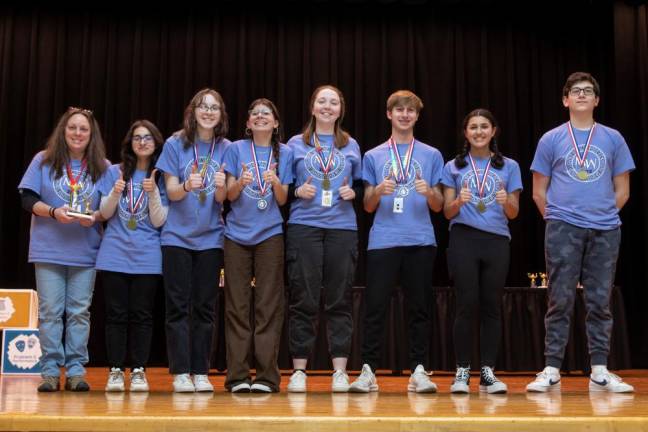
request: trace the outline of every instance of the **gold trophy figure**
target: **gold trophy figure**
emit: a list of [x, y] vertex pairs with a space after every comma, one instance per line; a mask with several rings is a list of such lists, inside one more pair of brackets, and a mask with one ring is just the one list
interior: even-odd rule
[[530, 288], [537, 288], [536, 280], [538, 276], [538, 274], [536, 273], [527, 273], [527, 275], [530, 280]]

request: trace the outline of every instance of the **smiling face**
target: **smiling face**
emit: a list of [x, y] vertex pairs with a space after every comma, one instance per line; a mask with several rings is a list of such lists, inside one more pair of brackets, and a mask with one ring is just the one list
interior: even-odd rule
[[582, 113], [591, 113], [598, 106], [599, 98], [595, 93], [595, 88], [592, 82], [585, 80], [574, 83], [569, 89], [567, 95], [563, 96], [563, 105], [571, 111], [569, 112]]
[[85, 152], [91, 137], [91, 130], [90, 123], [87, 117], [78, 113], [71, 116], [68, 120], [65, 129], [65, 140], [69, 151], [74, 155], [81, 155]]
[[133, 131], [133, 135], [131, 141], [133, 151], [138, 158], [148, 158], [154, 153], [155, 149], [155, 142], [154, 138], [149, 130], [146, 127], [140, 126]]
[[464, 131], [464, 135], [466, 139], [470, 144], [471, 148], [478, 150], [483, 150], [488, 148], [491, 141], [497, 131], [488, 118], [481, 116], [473, 116], [468, 121]]
[[246, 126], [254, 133], [271, 132], [280, 125], [274, 114], [272, 108], [264, 104], [257, 104], [249, 111], [248, 121], [247, 119]]
[[221, 119], [221, 108], [220, 104], [213, 95], [208, 93], [202, 99], [200, 103], [195, 108], [194, 112], [198, 126], [203, 129], [210, 130], [214, 129], [219, 123]]
[[342, 107], [341, 99], [337, 92], [329, 88], [324, 88], [315, 95], [312, 107], [312, 114], [315, 119], [317, 124], [322, 125], [333, 125], [340, 116]]
[[387, 118], [391, 121], [392, 129], [401, 133], [407, 133], [412, 131], [419, 117], [418, 111], [412, 105], [402, 105], [400, 104], [393, 107], [392, 109], [387, 111]]

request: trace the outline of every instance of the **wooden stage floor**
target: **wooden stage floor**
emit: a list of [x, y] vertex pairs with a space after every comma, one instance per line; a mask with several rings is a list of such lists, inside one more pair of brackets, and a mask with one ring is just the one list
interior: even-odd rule
[[638, 390], [633, 394], [590, 394], [587, 389], [587, 377], [577, 374], [563, 376], [563, 393], [545, 394], [526, 394], [523, 387], [533, 378], [532, 374], [499, 374], [500, 378], [509, 385], [509, 395], [484, 395], [478, 393], [478, 376], [473, 376], [471, 384], [473, 394], [460, 396], [448, 394], [453, 375], [446, 373], [435, 374], [433, 378], [440, 390], [439, 394], [423, 395], [406, 392], [407, 376], [378, 375], [381, 393], [363, 394], [333, 394], [329, 393], [330, 377], [323, 373], [309, 376], [309, 394], [290, 394], [284, 391], [289, 375], [283, 374], [281, 393], [269, 395], [251, 394], [230, 394], [223, 390], [224, 375], [218, 374], [209, 376], [217, 390], [212, 394], [171, 394], [171, 380], [165, 369], [148, 370], [152, 391], [148, 393], [107, 393], [103, 391], [107, 373], [106, 369], [89, 369], [88, 379], [93, 389], [89, 394], [65, 392], [38, 394], [36, 388], [39, 378], [3, 376], [0, 380], [0, 431], [208, 431], [319, 431], [404, 431], [589, 431], [648, 431], [648, 370], [623, 371], [620, 375]]

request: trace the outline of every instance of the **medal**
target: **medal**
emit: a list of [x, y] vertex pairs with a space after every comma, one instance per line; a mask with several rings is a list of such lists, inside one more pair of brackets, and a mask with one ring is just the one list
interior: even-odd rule
[[136, 220], [134, 216], [131, 216], [128, 221], [127, 226], [130, 230], [136, 230], [137, 226], [137, 224]]
[[328, 174], [324, 174], [324, 177], [322, 183], [322, 188], [325, 190], [329, 190], [331, 185], [330, 184], [330, 180]]
[[[206, 178], [206, 174], [208, 166], [212, 159], [215, 148], [215, 136], [212, 140], [211, 147], [208, 155], [205, 156], [201, 167], [199, 173], [202, 179], [201, 185], [201, 189], [202, 189], [198, 195], [199, 202], [202, 204], [206, 202], [206, 192], [204, 191]], [[196, 143], [193, 148], [194, 150], [194, 162], [192, 170], [192, 173], [195, 173], [198, 169], [199, 165], [199, 159], [197, 145]]]
[[328, 190], [331, 188], [331, 184], [328, 172], [333, 168], [334, 144], [333, 142], [329, 149], [329, 155], [326, 162], [326, 164], [322, 158], [323, 154], [323, 148], [320, 144], [317, 134], [313, 134], [316, 149], [316, 153], [315, 155], [320, 165], [320, 168], [323, 174], [322, 187], [324, 190]]
[[203, 190], [199, 192], [199, 197], [198, 195], [199, 201], [202, 204], [206, 202], [206, 192]]
[[486, 210], [487, 209], [485, 203], [481, 200], [479, 200], [477, 205], [477, 209], [480, 213], [484, 213]]
[[491, 158], [489, 157], [482, 177], [480, 182], [478, 171], [474, 160], [469, 152], [468, 154], [477, 185], [479, 198], [477, 205], [476, 204], [477, 209], [480, 213], [484, 213], [487, 209], [487, 207], [483, 199], [484, 188], [487, 181], [487, 177], [491, 166]]
[[585, 162], [591, 146], [591, 140], [595, 129], [596, 123], [593, 124], [589, 132], [584, 150], [583, 151], [582, 156], [579, 150], [571, 122], [567, 123], [569, 133], [572, 143], [579, 168], [580, 168], [577, 174], [578, 179], [582, 181], [587, 181], [589, 176], [588, 177], [588, 172], [584, 169]]
[[389, 143], [389, 147], [391, 160], [392, 170], [396, 182], [402, 185], [397, 191], [397, 195], [404, 197], [409, 194], [409, 190], [406, 185], [408, 182], [409, 173], [413, 152], [415, 139], [413, 138], [408, 147], [404, 160], [400, 157], [397, 146], [394, 140], [390, 136]]
[[259, 199], [257, 202], [257, 208], [260, 210], [264, 210], [267, 208], [268, 204], [266, 200], [264, 199]]

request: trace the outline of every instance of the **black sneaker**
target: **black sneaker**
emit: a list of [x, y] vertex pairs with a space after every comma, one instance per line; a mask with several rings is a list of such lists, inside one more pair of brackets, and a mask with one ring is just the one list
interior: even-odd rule
[[507, 392], [507, 386], [496, 377], [494, 373], [492, 368], [488, 366], [482, 366], [480, 376], [480, 392], [485, 392], [489, 394], [502, 394]]

